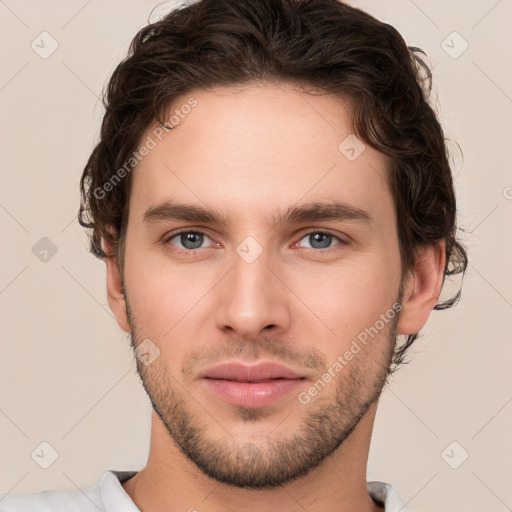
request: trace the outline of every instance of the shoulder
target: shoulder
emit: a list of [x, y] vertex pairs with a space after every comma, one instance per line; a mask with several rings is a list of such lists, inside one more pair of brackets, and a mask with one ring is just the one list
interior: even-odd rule
[[371, 497], [384, 508], [385, 512], [409, 512], [409, 508], [406, 508], [397, 491], [390, 483], [388, 483], [377, 481], [369, 481], [367, 484], [367, 489]]
[[24, 494], [16, 493], [0, 494], [0, 512], [58, 512], [71, 511], [98, 512], [98, 508], [101, 510], [96, 503], [98, 501], [99, 493], [82, 494], [81, 490], [62, 491], [56, 490], [45, 490], [40, 492]]
[[91, 512], [106, 511], [102, 497], [107, 493], [110, 494], [111, 490], [115, 493], [116, 487], [120, 487], [119, 481], [116, 472], [110, 470], [105, 472], [99, 481], [94, 485], [83, 489], [65, 490], [45, 490], [33, 493], [22, 494], [20, 493], [0, 493], [0, 512]]

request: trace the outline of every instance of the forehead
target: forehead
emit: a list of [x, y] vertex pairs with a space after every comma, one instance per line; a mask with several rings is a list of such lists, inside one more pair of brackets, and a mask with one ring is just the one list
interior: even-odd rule
[[134, 169], [130, 211], [140, 217], [146, 211], [172, 197], [225, 212], [226, 216], [245, 214], [262, 218], [262, 214], [274, 215], [273, 208], [280, 211], [298, 203], [324, 200], [341, 201], [382, 216], [392, 215], [392, 202], [387, 177], [389, 163], [387, 157], [356, 138], [351, 127], [349, 103], [331, 95], [311, 95], [289, 86], [272, 86], [268, 85], [193, 91], [176, 99], [168, 112], [174, 128], [167, 132], [158, 129], [158, 124], [149, 127], [141, 141], [153, 140], [152, 148]]

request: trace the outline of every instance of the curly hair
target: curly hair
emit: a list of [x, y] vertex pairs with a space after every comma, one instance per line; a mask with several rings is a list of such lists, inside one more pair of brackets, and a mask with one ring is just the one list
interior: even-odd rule
[[[90, 251], [100, 259], [115, 257], [122, 273], [132, 172], [125, 165], [133, 156], [145, 132], [155, 121], [165, 127], [167, 110], [175, 98], [186, 93], [218, 86], [233, 87], [246, 84], [273, 83], [291, 83], [316, 89], [350, 101], [352, 128], [361, 140], [390, 157], [389, 182], [395, 205], [402, 274], [413, 268], [418, 247], [444, 240], [446, 260], [442, 284], [447, 276], [465, 273], [468, 261], [465, 248], [456, 236], [456, 202], [448, 152], [442, 128], [429, 101], [432, 77], [421, 49], [408, 46], [397, 30], [362, 11], [335, 0], [200, 0], [183, 4], [159, 20], [144, 27], [133, 38], [126, 58], [116, 67], [103, 94], [104, 115], [100, 138], [86, 164], [80, 181], [81, 201], [78, 216], [80, 224], [89, 232]], [[395, 366], [403, 363], [405, 353], [418, 336], [415, 332], [394, 353]], [[455, 295], [433, 307], [439, 310], [454, 306], [460, 299], [462, 285]], [[105, 254], [101, 242], [103, 238], [112, 244], [113, 254]]]

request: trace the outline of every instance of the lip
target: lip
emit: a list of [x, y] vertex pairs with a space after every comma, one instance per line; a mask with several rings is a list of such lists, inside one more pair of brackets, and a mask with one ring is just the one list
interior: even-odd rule
[[286, 379], [293, 379], [304, 378], [305, 376], [298, 373], [290, 368], [280, 364], [272, 362], [260, 362], [250, 365], [232, 361], [220, 364], [203, 372], [200, 376], [204, 378], [219, 379], [243, 382], [259, 382], [268, 380], [281, 378]]
[[270, 404], [283, 397], [304, 384], [307, 378], [288, 367], [272, 362], [262, 362], [252, 365], [248, 365], [237, 362], [231, 362], [218, 365], [203, 372], [200, 376], [202, 381], [208, 390], [230, 404], [248, 407], [263, 407]]

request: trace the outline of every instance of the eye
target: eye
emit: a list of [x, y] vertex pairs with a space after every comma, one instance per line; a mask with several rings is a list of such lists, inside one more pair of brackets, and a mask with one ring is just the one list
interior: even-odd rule
[[[205, 239], [211, 240], [205, 233], [194, 231], [181, 231], [167, 238], [165, 242], [170, 244], [175, 245], [181, 250], [190, 251], [197, 249], [203, 248], [202, 245]], [[178, 242], [172, 242], [175, 238]]]
[[298, 242], [294, 246], [299, 245], [302, 240], [306, 240], [307, 242], [306, 248], [311, 249], [319, 250], [326, 249], [331, 249], [333, 240], [339, 243], [334, 245], [342, 245], [347, 243], [339, 237], [329, 233], [320, 231], [313, 231], [308, 233]]

